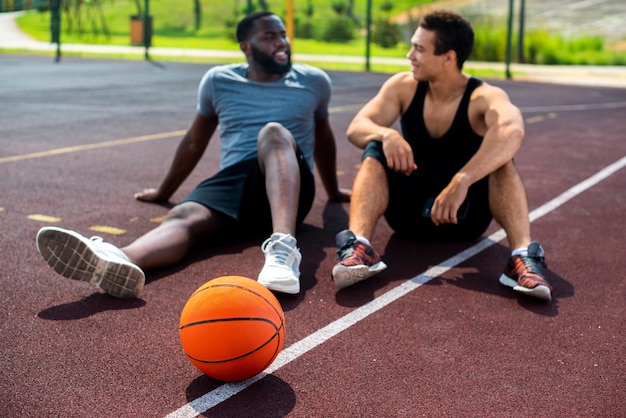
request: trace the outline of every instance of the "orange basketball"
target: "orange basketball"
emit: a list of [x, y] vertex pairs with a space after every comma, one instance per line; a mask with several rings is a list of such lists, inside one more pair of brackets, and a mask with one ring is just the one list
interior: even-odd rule
[[255, 376], [271, 364], [282, 349], [285, 331], [284, 313], [276, 297], [262, 285], [251, 279], [238, 276], [226, 276], [211, 280], [200, 287], [193, 293], [182, 310], [179, 330], [182, 347], [192, 364], [209, 377], [223, 381], [239, 381]]

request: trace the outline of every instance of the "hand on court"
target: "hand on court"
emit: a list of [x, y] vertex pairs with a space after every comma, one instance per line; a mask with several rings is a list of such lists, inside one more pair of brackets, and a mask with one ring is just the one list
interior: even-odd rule
[[394, 130], [384, 136], [382, 141], [384, 153], [386, 157], [388, 167], [394, 171], [401, 172], [408, 176], [415, 170], [417, 169], [417, 165], [415, 164], [412, 150], [410, 145], [398, 132]]
[[153, 188], [148, 188], [150, 189], [145, 189], [141, 192], [135, 193], [134, 198], [140, 201], [149, 202], [160, 202], [168, 200], [164, 198], [159, 194], [157, 189]]

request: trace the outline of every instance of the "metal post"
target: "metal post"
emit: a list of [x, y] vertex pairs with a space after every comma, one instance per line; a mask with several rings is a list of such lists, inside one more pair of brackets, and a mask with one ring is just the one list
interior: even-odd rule
[[52, 0], [51, 21], [50, 25], [51, 29], [51, 42], [57, 44], [55, 62], [59, 63], [61, 56], [61, 0]]
[[518, 63], [525, 63], [524, 39], [525, 15], [525, 0], [521, 0], [520, 7], [519, 25], [518, 44]]
[[149, 0], [145, 0], [143, 20], [143, 38], [145, 50], [144, 58], [149, 61], [149, 49], [151, 42], [151, 34], [152, 30], [151, 25], [149, 14]]
[[366, 46], [365, 59], [366, 57], [365, 66], [365, 71], [369, 72], [371, 67], [370, 66], [370, 55], [371, 33], [371, 24], [372, 4], [372, 0], [367, 0], [366, 21]]
[[505, 74], [507, 79], [511, 79], [510, 65], [511, 61], [512, 39], [513, 14], [513, 6], [514, 0], [509, 0], [509, 4], [508, 27], [507, 32], [506, 55], [506, 69]]
[[294, 49], [295, 35], [295, 31], [294, 10], [294, 4], [293, 0], [287, 0], [286, 7], [286, 34], [290, 41], [292, 53]]

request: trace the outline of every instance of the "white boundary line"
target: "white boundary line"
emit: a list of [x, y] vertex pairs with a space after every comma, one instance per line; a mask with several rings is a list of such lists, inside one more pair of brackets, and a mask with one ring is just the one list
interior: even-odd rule
[[626, 102], [609, 102], [607, 103], [579, 104], [563, 105], [528, 106], [521, 106], [520, 109], [523, 112], [558, 112], [575, 111], [598, 110], [617, 109], [626, 107]]
[[[185, 405], [172, 413], [168, 414], [166, 418], [191, 418], [203, 413], [240, 392], [266, 376], [295, 360], [345, 330], [436, 277], [441, 275], [450, 269], [488, 248], [506, 237], [505, 231], [500, 229], [488, 237], [483, 239], [471, 247], [395, 287], [378, 297], [288, 347], [282, 351], [274, 362], [265, 372], [245, 381], [224, 384]], [[590, 177], [574, 186], [555, 198], [531, 212], [529, 217], [531, 222], [549, 213], [573, 198], [626, 166], [626, 155], [619, 160]]]

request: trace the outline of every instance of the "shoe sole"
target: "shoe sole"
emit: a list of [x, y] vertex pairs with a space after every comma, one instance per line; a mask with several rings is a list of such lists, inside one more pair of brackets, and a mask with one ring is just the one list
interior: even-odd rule
[[275, 283], [267, 282], [260, 280], [256, 280], [261, 284], [268, 289], [272, 291], [289, 294], [298, 294], [300, 291], [300, 284], [288, 285], [283, 285]]
[[332, 278], [337, 288], [341, 289], [365, 280], [373, 276], [387, 268], [387, 265], [382, 261], [381, 261], [369, 267], [364, 265], [352, 266], [345, 266], [341, 264], [337, 264], [332, 271]]
[[94, 284], [113, 297], [125, 299], [136, 298], [143, 288], [145, 281], [145, 277], [142, 271], [132, 264], [110, 260], [96, 255], [84, 238], [72, 231], [65, 230], [58, 228], [51, 227], [41, 229], [37, 236], [37, 247], [40, 254], [52, 269], [63, 276], [70, 279]]
[[519, 285], [517, 281], [511, 278], [505, 274], [502, 274], [499, 279], [499, 282], [503, 285], [512, 288], [516, 291], [524, 294], [530, 296], [548, 301], [551, 301], [551, 290], [547, 286], [543, 285], [538, 285], [533, 288], [527, 288]]

